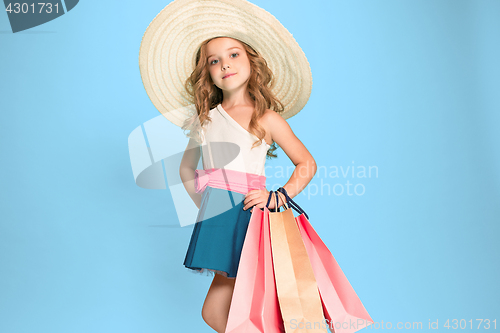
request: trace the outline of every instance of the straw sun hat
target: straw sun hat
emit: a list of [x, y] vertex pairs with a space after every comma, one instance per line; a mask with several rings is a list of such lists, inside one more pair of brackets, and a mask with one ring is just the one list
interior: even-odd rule
[[305, 106], [310, 96], [312, 85], [312, 76], [310, 66], [304, 53], [292, 35], [273, 15], [261, 8], [245, 0], [175, 0], [167, 5], [151, 22], [145, 32], [140, 47], [139, 58], [140, 72], [145, 89], [156, 108], [170, 121], [180, 127], [185, 119], [196, 113], [195, 107], [184, 87], [184, 83], [195, 67], [195, 54], [204, 40], [215, 37], [231, 37], [248, 44], [266, 59], [276, 81], [272, 91], [284, 106], [284, 112], [280, 115], [285, 119], [294, 116]]

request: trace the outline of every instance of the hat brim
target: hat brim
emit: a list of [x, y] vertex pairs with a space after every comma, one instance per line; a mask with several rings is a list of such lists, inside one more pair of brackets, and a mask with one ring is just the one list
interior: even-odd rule
[[145, 32], [140, 47], [139, 58], [140, 72], [145, 89], [155, 107], [170, 121], [178, 126], [182, 126], [183, 122], [195, 112], [191, 99], [184, 87], [184, 83], [194, 69], [196, 52], [203, 41], [215, 37], [231, 37], [247, 43], [265, 58], [275, 78], [275, 84], [271, 90], [284, 107], [283, 118], [287, 119], [298, 113], [307, 104], [312, 88], [312, 76], [310, 66], [304, 53], [292, 35], [273, 15], [261, 8], [245, 0], [175, 0], [166, 6], [151, 22]]

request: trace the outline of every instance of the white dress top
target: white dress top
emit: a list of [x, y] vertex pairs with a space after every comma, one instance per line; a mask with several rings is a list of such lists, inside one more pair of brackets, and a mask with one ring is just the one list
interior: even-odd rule
[[209, 115], [212, 120], [204, 126], [204, 134], [201, 149], [201, 153], [204, 169], [221, 168], [259, 175], [265, 176], [265, 164], [267, 152], [270, 146], [264, 139], [255, 147], [251, 149], [253, 143], [258, 140], [258, 137], [250, 133], [237, 122], [218, 104], [216, 107], [210, 110]]

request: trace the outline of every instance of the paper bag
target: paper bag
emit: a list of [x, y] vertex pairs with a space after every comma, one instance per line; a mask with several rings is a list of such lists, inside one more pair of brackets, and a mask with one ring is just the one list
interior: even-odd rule
[[269, 224], [269, 211], [265, 206], [264, 211], [260, 209], [253, 209], [241, 253], [226, 329], [225, 333], [284, 333], [283, 322], [280, 311], [275, 284], [271, 250]]
[[278, 297], [286, 333], [327, 333], [326, 324], [318, 288], [311, 264], [309, 260], [307, 251], [301, 237], [292, 209], [288, 208], [285, 203], [283, 212], [270, 212], [269, 217], [273, 263]]
[[373, 323], [373, 321], [335, 259], [332, 254], [311, 225], [306, 214], [286, 193], [286, 191], [282, 191], [291, 207], [298, 211], [301, 214], [295, 218], [303, 241], [316, 279], [320, 294], [324, 311], [325, 318], [331, 331], [337, 333], [353, 333], [364, 328]]

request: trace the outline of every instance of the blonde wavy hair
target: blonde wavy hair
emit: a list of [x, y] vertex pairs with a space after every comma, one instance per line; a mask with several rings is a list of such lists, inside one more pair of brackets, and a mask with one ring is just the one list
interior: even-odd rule
[[[208, 68], [207, 47], [208, 42], [219, 37], [215, 37], [206, 40], [202, 43], [196, 54], [196, 64], [195, 68], [184, 84], [185, 88], [196, 108], [197, 114], [185, 121], [181, 129], [191, 131], [185, 135], [201, 143], [200, 132], [205, 124], [212, 120], [208, 115], [210, 110], [222, 103], [223, 95], [222, 90], [213, 84]], [[274, 95], [271, 90], [275, 83], [271, 69], [269, 68], [265, 59], [249, 45], [239, 40], [236, 40], [243, 45], [248, 57], [250, 64], [251, 72], [247, 87], [250, 96], [254, 102], [255, 108], [249, 126], [249, 132], [260, 138], [252, 144], [252, 148], [256, 147], [265, 136], [266, 132], [264, 128], [258, 124], [258, 120], [262, 117], [267, 109], [273, 110], [279, 114], [283, 112], [284, 108], [282, 104]], [[274, 141], [267, 152], [266, 156], [270, 158], [277, 157], [273, 152], [278, 148]]]

